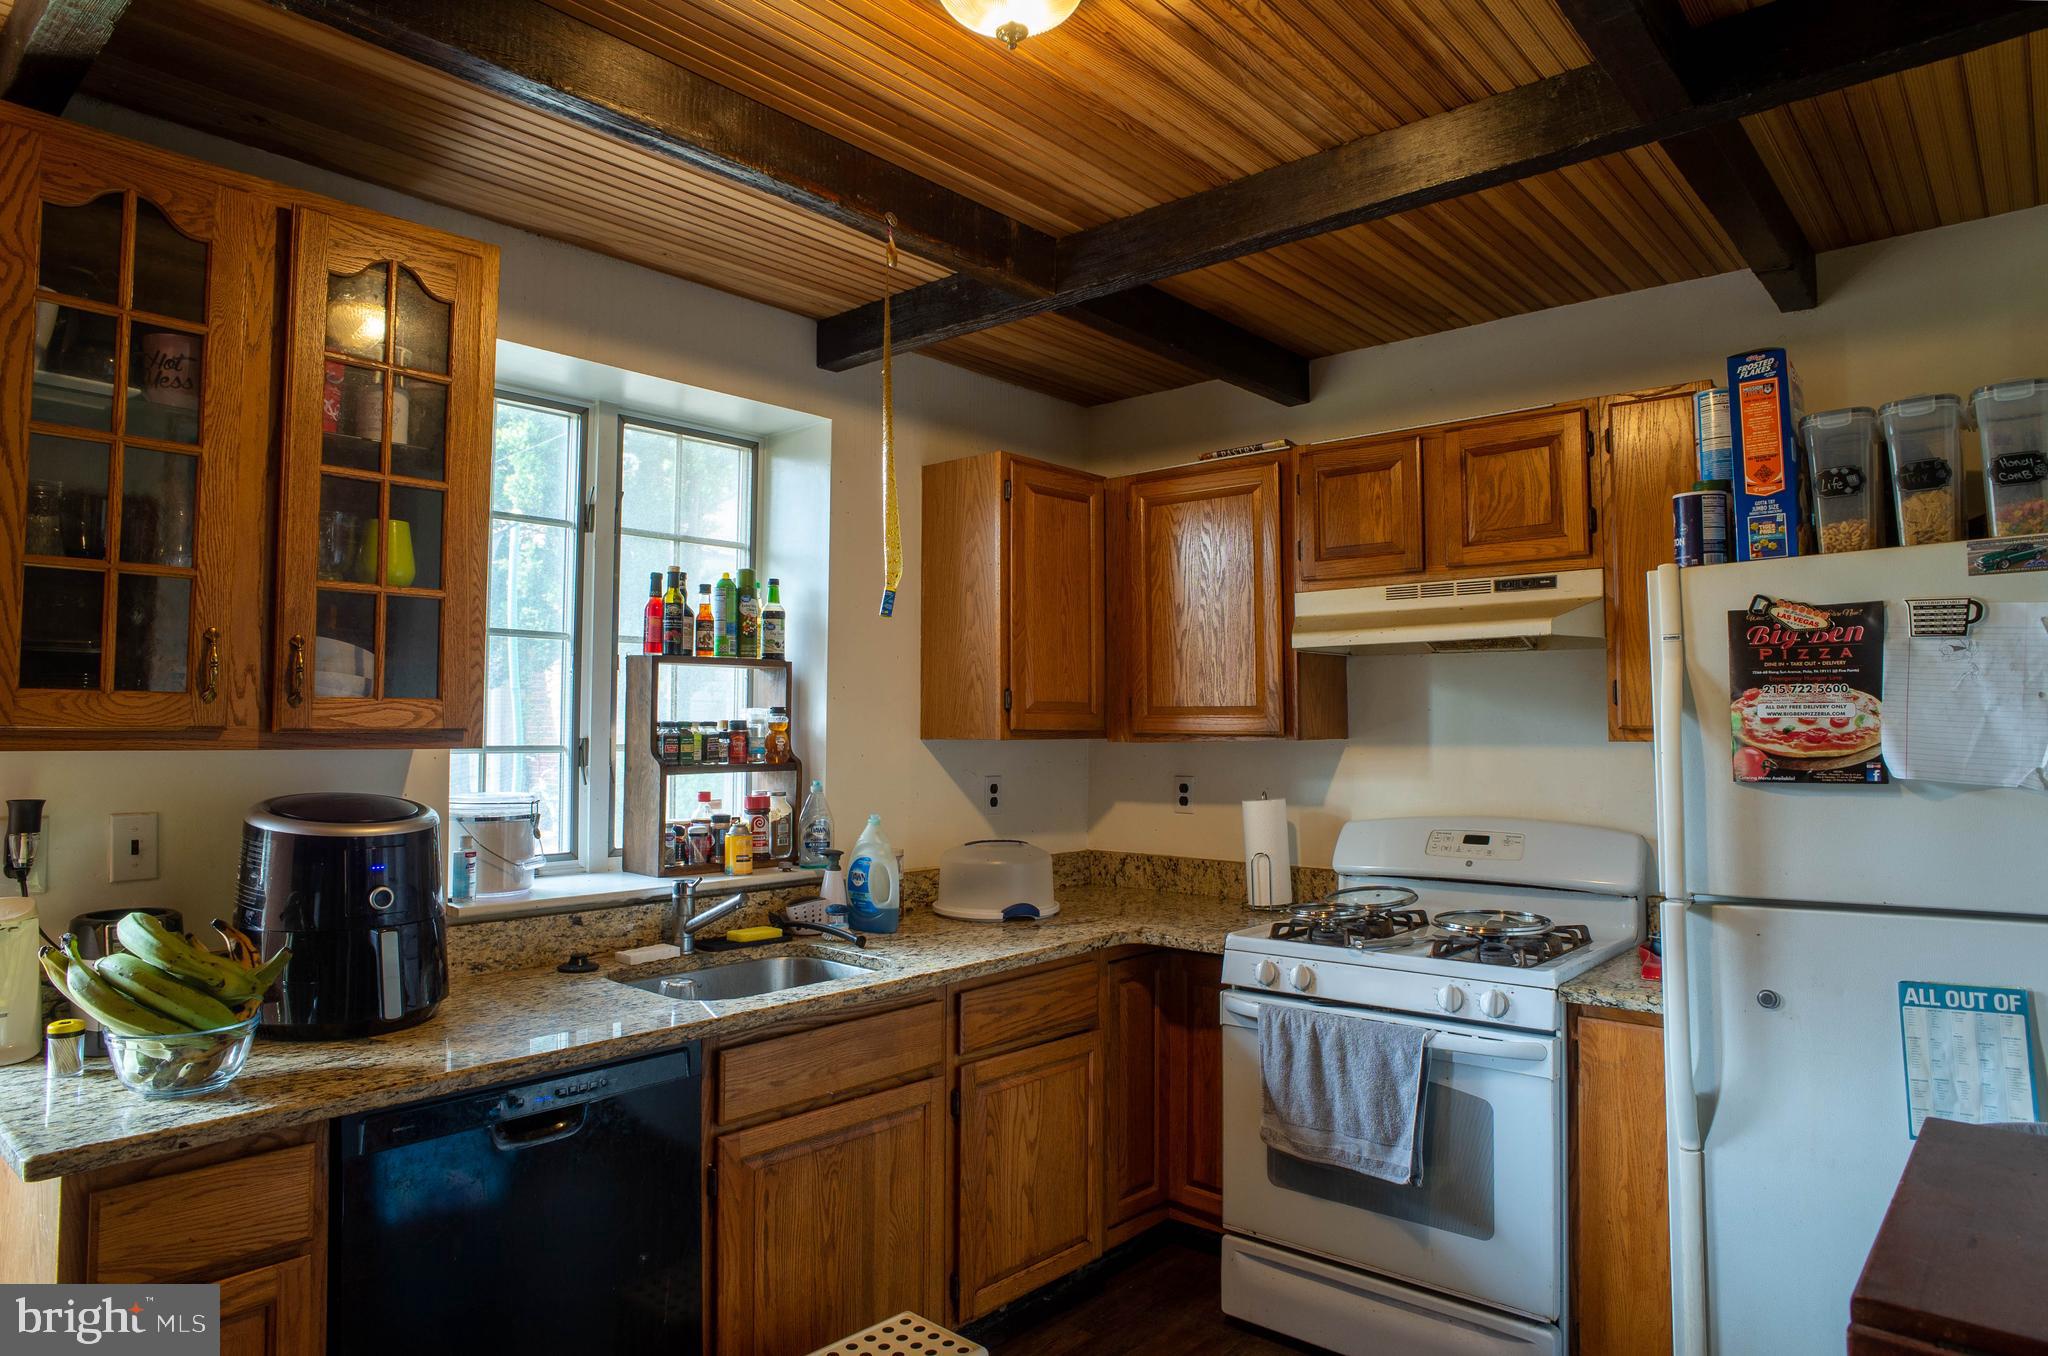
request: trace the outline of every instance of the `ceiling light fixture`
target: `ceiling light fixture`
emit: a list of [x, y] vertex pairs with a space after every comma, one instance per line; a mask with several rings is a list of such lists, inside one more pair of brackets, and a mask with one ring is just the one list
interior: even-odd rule
[[1013, 52], [1026, 37], [1048, 31], [1069, 17], [1081, 0], [942, 0], [944, 7], [955, 20], [970, 30], [1002, 42]]

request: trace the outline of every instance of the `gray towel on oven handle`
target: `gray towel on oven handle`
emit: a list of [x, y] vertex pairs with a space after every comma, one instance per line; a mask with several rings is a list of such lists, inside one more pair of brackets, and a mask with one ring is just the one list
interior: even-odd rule
[[1421, 1151], [1430, 1028], [1375, 1020], [1352, 1013], [1262, 1003], [1259, 1021], [1262, 1092], [1261, 1139], [1265, 1144], [1303, 1160], [1335, 1166], [1400, 1185], [1420, 1185], [1423, 1169]]

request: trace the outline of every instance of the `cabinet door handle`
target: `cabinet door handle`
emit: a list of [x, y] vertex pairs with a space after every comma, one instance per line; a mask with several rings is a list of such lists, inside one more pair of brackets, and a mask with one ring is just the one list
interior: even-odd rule
[[200, 665], [202, 675], [199, 693], [202, 702], [209, 704], [215, 701], [219, 694], [221, 655], [220, 634], [218, 628], [209, 627], [203, 632]]
[[295, 634], [288, 641], [290, 653], [288, 661], [286, 680], [286, 700], [291, 707], [298, 707], [303, 703], [305, 694], [305, 643], [303, 635]]

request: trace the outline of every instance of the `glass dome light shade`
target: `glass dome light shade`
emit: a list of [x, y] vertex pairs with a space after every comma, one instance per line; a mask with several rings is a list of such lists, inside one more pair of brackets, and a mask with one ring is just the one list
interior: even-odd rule
[[1081, 0], [942, 0], [945, 9], [958, 22], [972, 31], [999, 40], [1012, 49], [1026, 37], [1048, 31], [1069, 17], [1078, 6]]

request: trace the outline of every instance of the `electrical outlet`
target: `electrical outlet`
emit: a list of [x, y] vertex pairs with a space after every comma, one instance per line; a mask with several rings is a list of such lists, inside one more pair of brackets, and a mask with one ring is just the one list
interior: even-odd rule
[[1187, 815], [1193, 813], [1193, 780], [1190, 774], [1173, 774], [1173, 813]]
[[981, 775], [978, 783], [985, 809], [992, 811], [1001, 809], [1002, 789], [1002, 778], [1000, 774], [990, 773]]
[[157, 815], [153, 812], [110, 815], [109, 864], [109, 881], [113, 883], [153, 880], [158, 877], [158, 852]]

